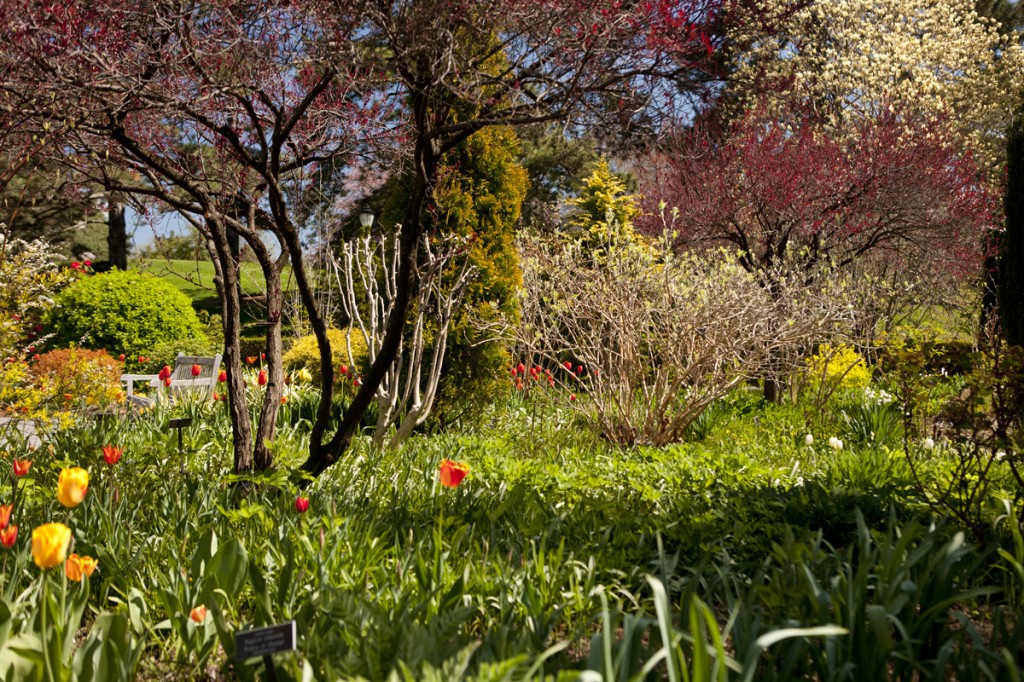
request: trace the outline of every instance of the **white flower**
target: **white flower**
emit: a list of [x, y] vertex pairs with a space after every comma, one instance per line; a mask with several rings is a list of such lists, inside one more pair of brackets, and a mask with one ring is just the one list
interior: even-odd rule
[[805, 437], [804, 441], [806, 446], [812, 446], [814, 442], [814, 438], [811, 434], [807, 434]]
[[935, 446], [934, 440], [930, 437], [923, 440], [922, 447], [926, 450], [933, 450]]
[[838, 451], [843, 449], [843, 441], [835, 437], [830, 437], [828, 442], [829, 446]]
[[1002, 460], [1004, 459], [1006, 455], [1005, 451], [1001, 450], [996, 452], [995, 457], [996, 460]]

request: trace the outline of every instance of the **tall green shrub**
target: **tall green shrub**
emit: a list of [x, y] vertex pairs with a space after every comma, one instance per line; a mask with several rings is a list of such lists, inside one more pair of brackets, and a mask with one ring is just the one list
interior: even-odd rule
[[87, 348], [105, 349], [116, 355], [122, 353], [131, 356], [151, 353], [154, 347], [166, 343], [205, 340], [202, 326], [187, 296], [171, 284], [159, 278], [132, 271], [112, 271], [79, 280], [59, 294], [48, 319], [56, 345], [76, 345]]
[[1008, 131], [1007, 148], [1007, 182], [1005, 198], [1005, 227], [1000, 244], [1000, 255], [998, 267], [998, 299], [1001, 319], [1007, 342], [1012, 345], [1024, 345], [1024, 111], [1020, 111]]

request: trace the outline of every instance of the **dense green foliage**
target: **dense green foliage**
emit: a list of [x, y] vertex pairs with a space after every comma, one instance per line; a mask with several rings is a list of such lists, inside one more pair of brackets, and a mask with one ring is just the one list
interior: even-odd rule
[[[816, 415], [814, 445], [805, 445], [807, 405], [770, 405], [744, 388], [720, 402], [699, 443], [661, 448], [612, 448], [581, 431], [565, 401], [514, 397], [498, 402], [477, 426], [442, 436], [415, 436], [401, 452], [366, 457], [362, 447], [309, 489], [310, 511], [295, 511], [296, 491], [286, 472], [302, 458], [309, 422], [305, 387], [290, 391], [275, 449], [282, 467], [251, 481], [231, 475], [230, 433], [223, 404], [185, 405], [120, 421], [114, 418], [51, 434], [55, 458], [37, 456], [29, 478], [22, 480], [16, 517], [24, 536], [6, 557], [2, 588], [4, 602], [0, 674], [11, 672], [18, 647], [31, 648], [39, 571], [29, 557], [28, 529], [50, 518], [64, 519], [75, 531], [75, 552], [100, 559], [87, 592], [68, 582], [68, 605], [101, 609], [81, 647], [112, 681], [138, 671], [144, 679], [200, 676], [213, 667], [253, 680], [263, 663], [232, 661], [234, 631], [291, 619], [298, 623], [298, 653], [274, 659], [283, 679], [478, 679], [574, 679], [582, 671], [619, 670], [614, 679], [628, 679], [647, 663], [659, 677], [685, 669], [699, 680], [879, 679], [1008, 680], [1024, 628], [1007, 616], [1022, 604], [1024, 545], [1015, 544], [1004, 519], [987, 547], [972, 546], [955, 528], [932, 518], [901, 453], [883, 446], [833, 450], [824, 443], [829, 434], [853, 440], [834, 409]], [[93, 479], [83, 506], [60, 514], [52, 496], [59, 469], [73, 464], [89, 468]], [[470, 476], [454, 491], [438, 486], [437, 463], [448, 456], [470, 464]], [[184, 436], [184, 454], [164, 428], [169, 416], [197, 417]], [[953, 460], [937, 449], [922, 471], [942, 478]], [[111, 468], [99, 452], [108, 442], [124, 447], [123, 459]], [[189, 613], [201, 604], [210, 614], [198, 625]], [[853, 394], [838, 397], [840, 407], [858, 400]]]
[[1000, 240], [1000, 255], [998, 267], [998, 297], [1000, 316], [1007, 341], [1014, 345], [1024, 345], [1024, 112], [1017, 116], [1007, 135], [1007, 183], [1004, 202], [1006, 211], [1005, 227]]
[[53, 329], [55, 342], [64, 345], [77, 344], [85, 348], [105, 349], [114, 354], [124, 353], [129, 356], [149, 353], [154, 346], [167, 342], [204, 338], [203, 329], [191, 304], [191, 300], [172, 285], [158, 278], [135, 272], [113, 271], [77, 280], [57, 297], [56, 306], [49, 314], [47, 325]]

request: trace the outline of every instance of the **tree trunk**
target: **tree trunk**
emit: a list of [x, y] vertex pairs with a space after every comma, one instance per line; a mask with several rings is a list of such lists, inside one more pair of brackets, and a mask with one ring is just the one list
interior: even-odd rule
[[782, 383], [777, 379], [773, 377], [765, 377], [763, 380], [763, 396], [765, 401], [771, 403], [778, 403], [782, 401], [783, 392], [782, 389]]
[[[398, 354], [415, 286], [413, 271], [413, 262], [422, 229], [421, 215], [428, 191], [436, 173], [437, 156], [432, 143], [422, 133], [418, 136], [414, 157], [414, 184], [401, 228], [399, 268], [393, 311], [376, 359], [363, 378], [362, 384], [345, 413], [337, 431], [328, 443], [322, 445], [317, 438], [311, 438], [309, 456], [302, 468], [315, 477], [327, 469], [348, 448], [364, 414], [373, 400], [378, 387]], [[313, 428], [313, 435], [323, 433], [326, 423], [320, 410]], [[425, 99], [415, 97], [414, 108], [417, 112], [417, 121], [421, 121], [422, 108], [426, 106]], [[325, 348], [321, 346], [321, 357], [324, 358]]]
[[266, 356], [268, 382], [263, 388], [263, 399], [254, 450], [254, 467], [258, 470], [268, 469], [273, 463], [272, 443], [275, 435], [277, 418], [280, 408], [284, 385], [283, 377], [281, 319], [283, 296], [280, 274], [280, 268], [273, 263], [264, 263], [268, 254], [258, 254], [266, 282], [267, 305]]
[[117, 268], [123, 271], [127, 270], [128, 254], [128, 245], [125, 214], [125, 206], [119, 200], [113, 199], [109, 201], [108, 214], [108, 234], [107, 238], [108, 248], [108, 258], [111, 268]]
[[237, 260], [232, 257], [226, 229], [223, 224], [208, 222], [211, 239], [208, 247], [216, 271], [215, 280], [223, 312], [222, 320], [225, 343], [223, 360], [227, 373], [227, 391], [229, 412], [231, 416], [234, 456], [234, 472], [239, 473], [252, 470], [253, 464], [251, 424], [246, 399], [246, 388], [243, 376], [240, 342], [241, 328], [241, 303]]

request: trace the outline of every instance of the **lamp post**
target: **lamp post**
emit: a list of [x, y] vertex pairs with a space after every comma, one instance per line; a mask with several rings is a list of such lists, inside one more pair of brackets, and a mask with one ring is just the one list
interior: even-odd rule
[[362, 228], [367, 229], [372, 227], [375, 217], [375, 215], [371, 208], [367, 206], [362, 206], [358, 215], [359, 222]]

